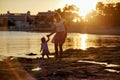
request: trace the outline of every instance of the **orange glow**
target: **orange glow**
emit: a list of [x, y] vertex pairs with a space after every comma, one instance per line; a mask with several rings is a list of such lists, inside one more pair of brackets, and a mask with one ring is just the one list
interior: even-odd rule
[[75, 22], [80, 22], [80, 19], [78, 18], [76, 18], [71, 21]]
[[82, 50], [86, 50], [87, 47], [86, 42], [87, 38], [87, 34], [82, 34], [81, 36], [80, 34], [81, 42], [81, 48]]
[[80, 7], [80, 12], [78, 13], [82, 16], [85, 16], [87, 13], [93, 9], [95, 9], [96, 5], [99, 0], [66, 0], [66, 4], [73, 4], [77, 6], [79, 9]]

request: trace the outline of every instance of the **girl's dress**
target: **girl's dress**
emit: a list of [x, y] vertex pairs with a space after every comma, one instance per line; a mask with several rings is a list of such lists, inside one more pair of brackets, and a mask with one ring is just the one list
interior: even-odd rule
[[49, 52], [47, 42], [45, 42], [41, 44], [42, 51], [42, 55], [45, 54], [43, 55], [48, 54], [49, 54]]

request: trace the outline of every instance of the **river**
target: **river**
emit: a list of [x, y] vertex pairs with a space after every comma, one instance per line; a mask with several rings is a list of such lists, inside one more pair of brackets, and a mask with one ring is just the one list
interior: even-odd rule
[[[39, 53], [40, 49], [40, 45], [41, 43], [40, 40], [42, 36], [46, 37], [47, 34], [50, 34], [48, 33], [43, 33], [29, 32], [13, 31], [0, 31], [0, 56], [8, 56], [23, 57], [27, 57], [27, 55], [25, 54], [32, 53], [39, 54], [36, 56], [39, 56], [40, 52]], [[68, 35], [65, 43], [63, 47], [65, 49], [63, 50], [70, 49], [80, 49], [85, 50], [90, 47], [103, 47], [101, 46], [109, 47], [120, 46], [120, 36], [118, 35], [97, 35], [89, 34], [73, 33], [68, 33]], [[50, 39], [49, 43], [48, 41], [49, 49], [51, 53], [54, 52], [54, 46]], [[51, 38], [53, 37], [52, 35]]]

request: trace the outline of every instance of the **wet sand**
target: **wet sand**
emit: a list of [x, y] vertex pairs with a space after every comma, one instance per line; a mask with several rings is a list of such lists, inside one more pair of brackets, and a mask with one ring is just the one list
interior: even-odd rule
[[[2, 61], [0, 61], [0, 80], [119, 80], [120, 78], [120, 46], [118, 47], [110, 47], [92, 48], [88, 48], [87, 50], [73, 49], [69, 49], [65, 51], [64, 52], [62, 61], [55, 61], [54, 58], [46, 59], [43, 60], [39, 58], [34, 59], [22, 58], [8, 57], [10, 58], [5, 59]], [[52, 53], [51, 55], [53, 55]], [[32, 56], [34, 56], [33, 54]]]

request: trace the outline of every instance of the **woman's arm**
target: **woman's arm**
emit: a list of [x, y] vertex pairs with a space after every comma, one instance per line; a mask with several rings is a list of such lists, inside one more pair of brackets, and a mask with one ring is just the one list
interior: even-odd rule
[[45, 41], [48, 42], [50, 40], [49, 36], [46, 36], [49, 38]]
[[64, 23], [65, 32], [67, 33], [67, 25], [68, 24]]
[[48, 37], [55, 33], [56, 32], [56, 28], [54, 27], [53, 26], [52, 32], [46, 36]]

